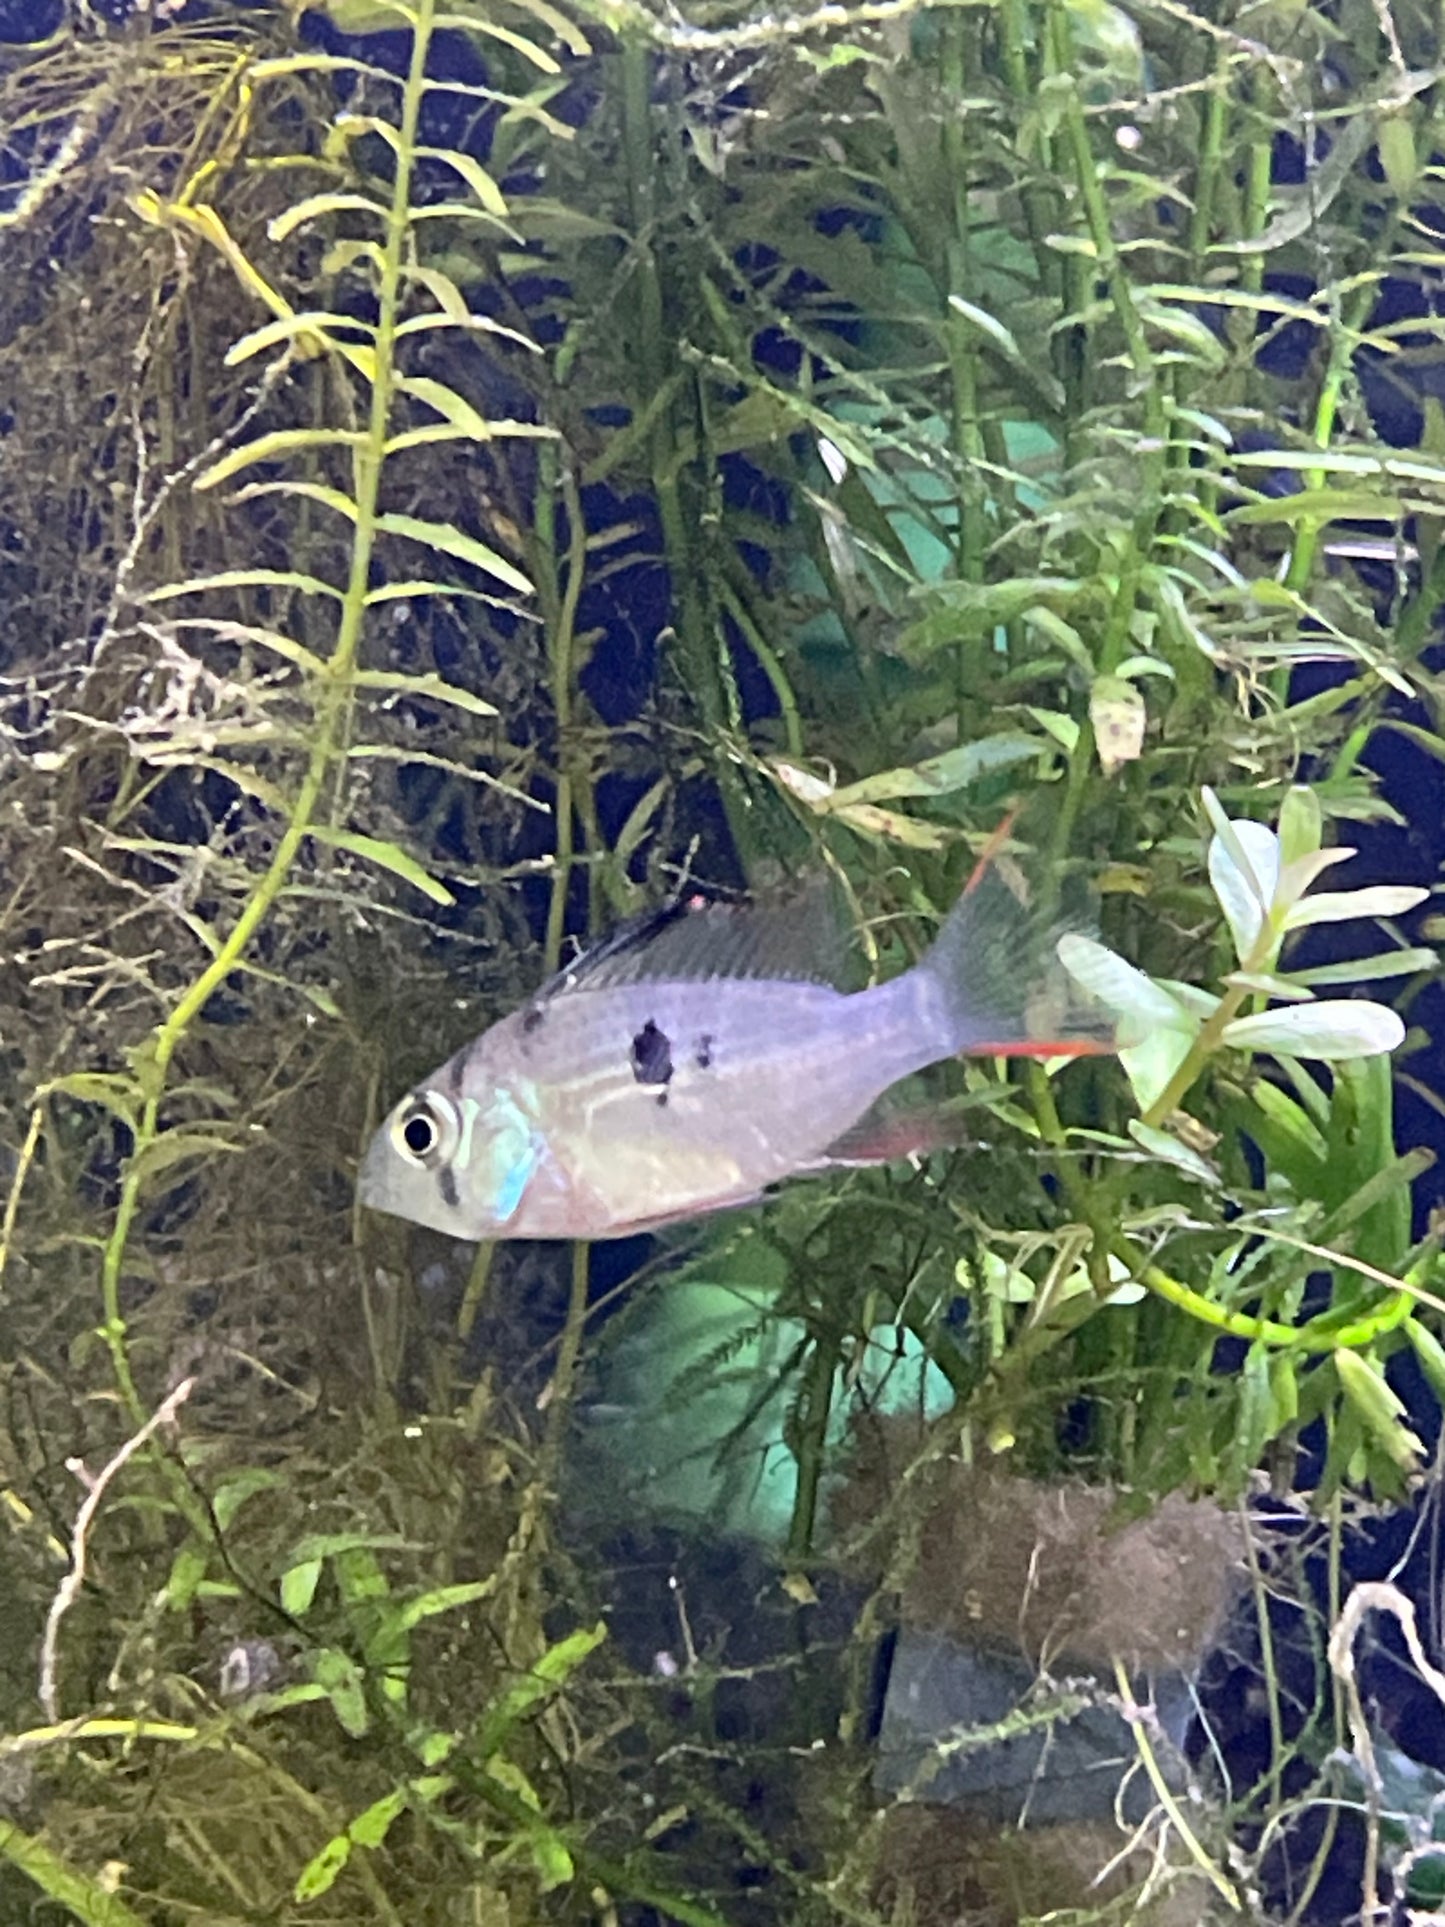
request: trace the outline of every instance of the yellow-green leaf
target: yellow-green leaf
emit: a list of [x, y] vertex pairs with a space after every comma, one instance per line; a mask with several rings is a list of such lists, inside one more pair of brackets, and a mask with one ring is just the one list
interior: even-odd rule
[[549, 32], [559, 40], [570, 55], [576, 58], [586, 57], [592, 50], [590, 44], [578, 26], [562, 12], [544, 0], [511, 0], [511, 4], [520, 11], [530, 14], [548, 28]]
[[[480, 443], [492, 440], [500, 432], [506, 433], [508, 428], [534, 434], [538, 432], [532, 425], [494, 423], [484, 416], [449, 385], [429, 377], [401, 377], [397, 383], [398, 389], [433, 409], [464, 436]], [[541, 431], [554, 435], [556, 431]]]
[[325, 13], [343, 34], [361, 36], [381, 31], [396, 32], [400, 27], [415, 25], [415, 10], [403, 0], [291, 0], [297, 14], [314, 9]]
[[533, 42], [481, 14], [471, 15], [464, 13], [439, 13], [434, 16], [433, 27], [438, 33], [448, 28], [484, 35], [512, 48], [546, 74], [560, 74], [562, 69], [556, 60]]
[[425, 697], [442, 702], [471, 714], [483, 717], [492, 717], [498, 714], [497, 709], [487, 701], [447, 681], [434, 672], [416, 675], [375, 671], [356, 671], [353, 680], [357, 687], [379, 690], [390, 694]]
[[405, 1808], [407, 1803], [406, 1789], [399, 1789], [382, 1796], [353, 1819], [346, 1832], [354, 1844], [373, 1849], [382, 1845], [392, 1824]]
[[972, 741], [911, 766], [887, 770], [836, 789], [819, 807], [831, 811], [904, 797], [925, 797], [945, 794], [968, 786], [988, 772], [1050, 753], [1051, 746], [1038, 738], [1011, 731]]
[[308, 833], [317, 840], [362, 857], [393, 873], [443, 907], [452, 907], [455, 902], [454, 896], [416, 861], [394, 843], [354, 832], [312, 825]]
[[532, 595], [532, 584], [521, 571], [482, 542], [464, 533], [451, 524], [436, 523], [399, 513], [378, 515], [375, 525], [378, 531], [405, 537], [470, 564], [495, 577], [521, 594]]
[[484, 1580], [457, 1583], [443, 1587], [408, 1601], [400, 1610], [398, 1620], [400, 1631], [411, 1630], [424, 1619], [457, 1609], [488, 1597], [495, 1590], [496, 1574]]
[[294, 1897], [299, 1903], [319, 1897], [329, 1891], [347, 1864], [351, 1851], [351, 1842], [344, 1834], [331, 1838], [303, 1869], [295, 1884]]
[[257, 463], [283, 458], [299, 449], [322, 446], [363, 446], [367, 438], [361, 432], [336, 429], [297, 429], [273, 431], [232, 450], [195, 479], [193, 486], [198, 492], [209, 489], [244, 469]]
[[1404, 1328], [1417, 1357], [1423, 1373], [1438, 1402], [1445, 1408], [1445, 1347], [1434, 1333], [1422, 1324], [1417, 1313], [1407, 1320]]
[[234, 1139], [219, 1133], [176, 1127], [163, 1132], [140, 1149], [131, 1160], [131, 1171], [146, 1182], [185, 1160], [220, 1153], [233, 1153], [239, 1148]]
[[421, 147], [417, 149], [418, 156], [440, 161], [454, 170], [466, 183], [482, 206], [495, 215], [505, 219], [508, 213], [507, 203], [494, 179], [471, 155], [449, 148]]
[[303, 1560], [293, 1565], [283, 1574], [280, 1587], [280, 1598], [283, 1611], [294, 1617], [301, 1617], [309, 1610], [314, 1598], [322, 1571], [322, 1560], [317, 1558]]
[[348, 316], [321, 311], [281, 315], [235, 341], [224, 356], [225, 366], [237, 366], [255, 355], [299, 337], [309, 337], [318, 344], [348, 357], [360, 368], [361, 363], [354, 358], [364, 355], [369, 359], [365, 371], [374, 375], [374, 352], [370, 347], [342, 341], [334, 331], [375, 332], [369, 324]]
[[1406, 1408], [1376, 1364], [1350, 1349], [1340, 1348], [1334, 1352], [1334, 1361], [1345, 1396], [1369, 1432], [1394, 1463], [1407, 1474], [1417, 1471], [1425, 1456], [1423, 1444], [1405, 1423]]
[[41, 1099], [55, 1092], [67, 1095], [81, 1102], [98, 1104], [133, 1127], [140, 1093], [134, 1080], [123, 1075], [111, 1073], [73, 1072], [56, 1078], [43, 1085], [37, 1094]]
[[829, 813], [865, 837], [895, 842], [909, 848], [939, 851], [946, 847], [950, 833], [941, 827], [908, 816], [901, 812], [864, 804], [850, 806]]
[[316, 1680], [323, 1688], [341, 1727], [353, 1738], [363, 1737], [369, 1730], [370, 1720], [361, 1673], [349, 1656], [336, 1649], [324, 1649], [316, 1655], [314, 1666]]
[[353, 192], [325, 191], [302, 199], [271, 219], [267, 227], [268, 239], [278, 243], [307, 221], [324, 214], [360, 211], [372, 215], [384, 224], [389, 217], [385, 207], [367, 196]]
[[152, 602], [187, 595], [207, 593], [217, 589], [235, 587], [274, 587], [291, 589], [303, 594], [319, 594], [342, 600], [342, 591], [326, 581], [301, 572], [269, 569], [234, 569], [162, 585], [147, 592], [143, 600]]
[[280, 480], [271, 482], [249, 484], [238, 491], [235, 500], [244, 501], [272, 495], [284, 494], [314, 501], [333, 510], [353, 523], [358, 519], [358, 508], [354, 498], [342, 491], [326, 485], [301, 481]]

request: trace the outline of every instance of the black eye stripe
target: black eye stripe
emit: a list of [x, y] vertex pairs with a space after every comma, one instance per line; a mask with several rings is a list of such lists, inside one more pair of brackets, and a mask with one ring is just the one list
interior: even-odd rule
[[460, 1119], [449, 1101], [435, 1092], [428, 1092], [413, 1098], [402, 1111], [393, 1126], [393, 1142], [400, 1154], [411, 1162], [428, 1168], [451, 1159], [457, 1145]]

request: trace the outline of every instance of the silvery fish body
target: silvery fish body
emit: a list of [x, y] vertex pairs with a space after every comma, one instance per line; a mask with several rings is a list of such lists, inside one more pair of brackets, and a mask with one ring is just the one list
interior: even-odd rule
[[1060, 969], [1038, 969], [1039, 936], [1007, 888], [989, 874], [960, 901], [924, 961], [886, 984], [850, 993], [808, 975], [826, 941], [814, 922], [810, 941], [801, 945], [798, 913], [677, 906], [581, 958], [529, 1002], [467, 1045], [400, 1103], [372, 1141], [359, 1180], [363, 1203], [465, 1239], [616, 1237], [750, 1200], [780, 1179], [836, 1161], [877, 1162], [928, 1141], [871, 1110], [891, 1084], [957, 1051], [1051, 1054], [1104, 1049], [1096, 1021], [1061, 1021], [1059, 1006], [1042, 1012], [1034, 992]]

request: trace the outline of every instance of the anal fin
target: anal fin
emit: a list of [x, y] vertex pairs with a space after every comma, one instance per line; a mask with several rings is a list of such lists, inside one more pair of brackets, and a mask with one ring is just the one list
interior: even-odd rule
[[858, 1122], [825, 1149], [815, 1166], [873, 1166], [956, 1147], [967, 1141], [959, 1119], [942, 1113], [936, 1105], [907, 1106], [885, 1099], [874, 1104]]

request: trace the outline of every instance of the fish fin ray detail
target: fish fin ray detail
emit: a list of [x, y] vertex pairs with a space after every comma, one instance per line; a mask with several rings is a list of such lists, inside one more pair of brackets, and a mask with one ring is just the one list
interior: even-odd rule
[[1049, 1057], [1107, 1053], [1115, 1048], [1115, 1023], [1101, 1007], [1084, 998], [1057, 957], [1057, 940], [1073, 925], [1049, 922], [1016, 896], [995, 868], [980, 869], [944, 922], [934, 945], [918, 967], [941, 994], [949, 1054]]
[[576, 990], [597, 990], [631, 984], [677, 980], [782, 979], [838, 986], [847, 973], [848, 940], [825, 881], [813, 880], [789, 900], [738, 905], [677, 898], [622, 925], [557, 973], [533, 1001], [548, 1001]]

